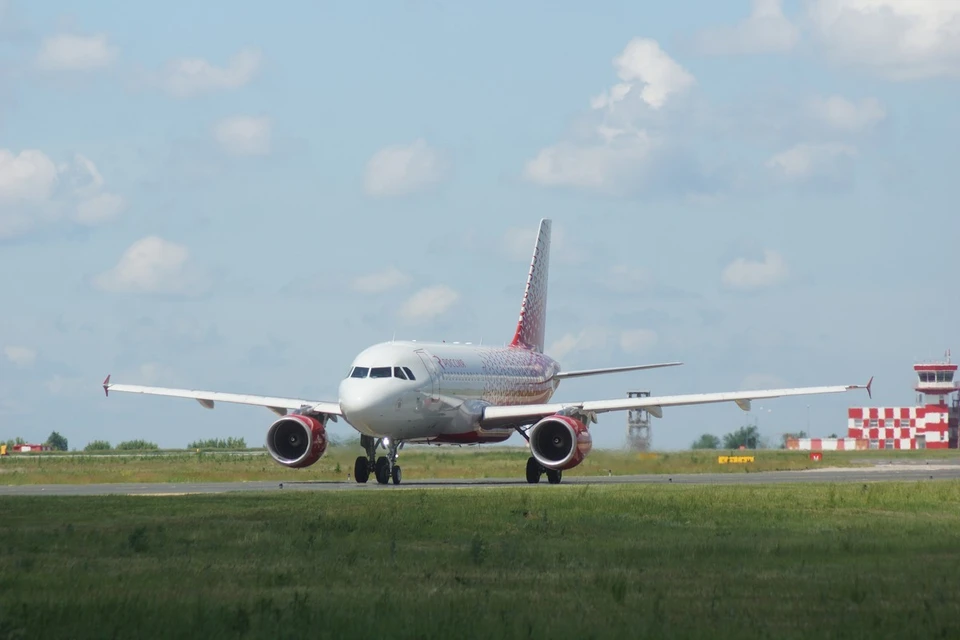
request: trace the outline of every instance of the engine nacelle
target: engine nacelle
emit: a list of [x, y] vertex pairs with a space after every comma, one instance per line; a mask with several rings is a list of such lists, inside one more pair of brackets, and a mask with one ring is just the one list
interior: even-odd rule
[[592, 438], [586, 425], [572, 416], [554, 415], [539, 420], [528, 432], [530, 449], [533, 457], [545, 468], [556, 470], [564, 470], [572, 468], [580, 464], [592, 449]]
[[303, 468], [316, 463], [326, 450], [328, 441], [324, 423], [311, 416], [295, 414], [282, 417], [269, 427], [266, 439], [266, 448], [276, 462], [290, 468]]

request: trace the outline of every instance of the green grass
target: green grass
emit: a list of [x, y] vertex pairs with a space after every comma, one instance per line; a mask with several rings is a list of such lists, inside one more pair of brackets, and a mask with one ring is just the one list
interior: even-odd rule
[[960, 636], [960, 482], [737, 486], [547, 486], [461, 490], [378, 489], [356, 492], [288, 492], [170, 497], [0, 498], [0, 638], [200, 637], [205, 638], [475, 637], [480, 638], [706, 637], [713, 638], [950, 638]]
[[[0, 459], [0, 485], [76, 483], [238, 481], [247, 480], [346, 480], [347, 474], [353, 472], [354, 460], [361, 452], [360, 447], [332, 447], [314, 466], [294, 471], [281, 466], [262, 452], [234, 455], [225, 453], [189, 452], [127, 456], [101, 454], [91, 455], [11, 455]], [[824, 453], [824, 462], [812, 462], [806, 452], [772, 451], [740, 452], [712, 451], [640, 454], [622, 451], [597, 449], [593, 451], [579, 467], [565, 472], [567, 476], [622, 475], [626, 474], [719, 472], [742, 473], [754, 471], [793, 470], [829, 466], [850, 466], [858, 464], [855, 459], [871, 458], [867, 453]], [[406, 480], [433, 478], [480, 478], [523, 477], [528, 451], [522, 448], [488, 447], [443, 448], [418, 446], [405, 448], [401, 453], [400, 462]], [[718, 455], [755, 455], [755, 462], [746, 464], [718, 464]]]

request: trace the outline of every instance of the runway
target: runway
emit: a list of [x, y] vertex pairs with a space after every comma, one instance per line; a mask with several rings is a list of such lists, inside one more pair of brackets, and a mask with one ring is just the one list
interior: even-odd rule
[[[0, 496], [39, 496], [153, 495], [160, 496], [238, 492], [313, 491], [371, 491], [421, 489], [470, 489], [506, 487], [553, 488], [544, 479], [537, 485], [529, 485], [521, 478], [501, 478], [497, 479], [457, 479], [411, 480], [398, 485], [380, 485], [373, 481], [363, 484], [344, 481], [266, 481], [211, 483], [153, 483], [10, 485], [0, 486]], [[563, 478], [562, 486], [638, 484], [735, 485], [790, 483], [829, 482], [857, 483], [883, 481], [930, 481], [960, 479], [960, 464], [932, 461], [928, 463], [886, 464], [862, 468], [831, 468], [796, 471], [732, 473], [678, 474], [658, 474], [615, 476], [572, 476]]]

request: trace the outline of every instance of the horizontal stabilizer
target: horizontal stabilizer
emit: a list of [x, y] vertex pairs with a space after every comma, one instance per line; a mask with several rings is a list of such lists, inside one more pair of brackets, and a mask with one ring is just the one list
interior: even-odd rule
[[663, 363], [636, 365], [607, 368], [577, 370], [557, 373], [554, 377], [560, 379], [606, 374], [667, 367], [677, 366], [683, 364], [682, 362], [670, 362]]

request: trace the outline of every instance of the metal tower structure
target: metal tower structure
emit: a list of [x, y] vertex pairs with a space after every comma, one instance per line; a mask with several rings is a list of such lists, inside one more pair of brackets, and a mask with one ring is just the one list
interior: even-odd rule
[[[627, 445], [629, 449], [637, 451], [649, 451], [651, 443], [650, 420], [650, 414], [644, 409], [634, 409], [627, 412]], [[650, 391], [628, 391], [628, 398], [633, 398], [650, 397]]]

